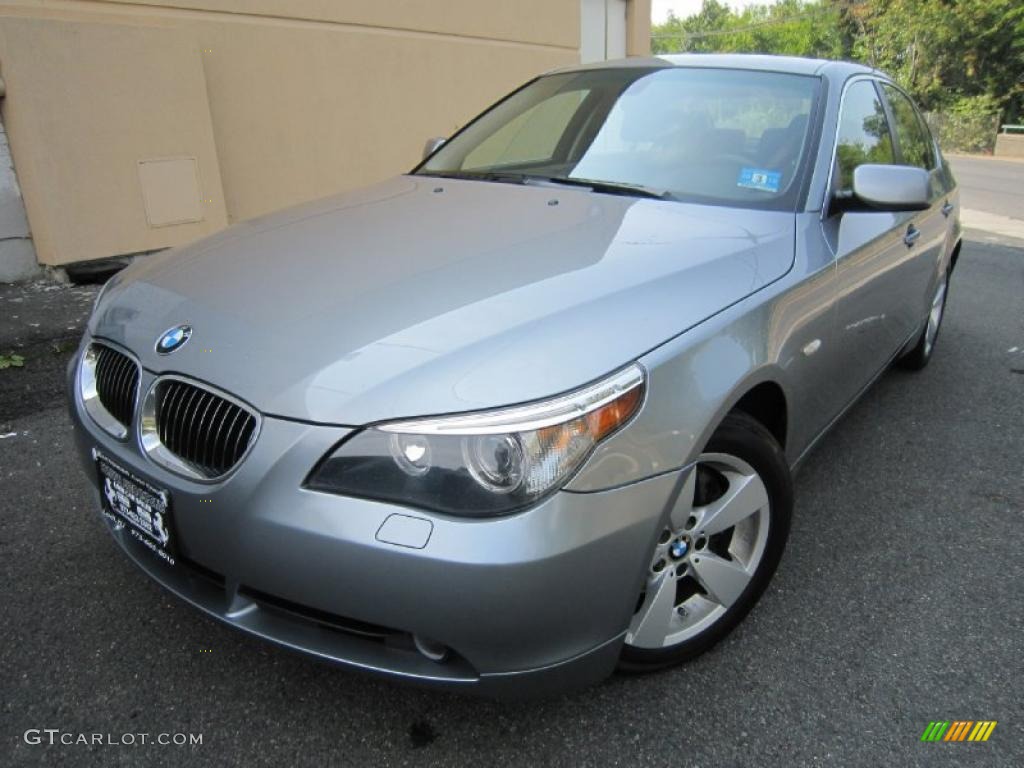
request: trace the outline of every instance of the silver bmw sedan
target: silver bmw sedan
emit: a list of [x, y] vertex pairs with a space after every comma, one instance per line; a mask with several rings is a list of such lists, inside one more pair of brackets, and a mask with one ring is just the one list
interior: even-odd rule
[[102, 518], [116, 542], [141, 570], [196, 608], [245, 632], [350, 668], [491, 695], [542, 694], [596, 681], [614, 670], [651, 671], [696, 657], [736, 627], [765, 590], [784, 550], [793, 502], [791, 473], [825, 431], [892, 362], [922, 369], [932, 356], [960, 243], [956, 183], [917, 107], [884, 73], [847, 63], [775, 57], [687, 55], [569, 68], [538, 77], [498, 102], [448, 140], [431, 142], [420, 166], [383, 183], [236, 225], [210, 238], [137, 262], [106, 284], [68, 374], [78, 445]]

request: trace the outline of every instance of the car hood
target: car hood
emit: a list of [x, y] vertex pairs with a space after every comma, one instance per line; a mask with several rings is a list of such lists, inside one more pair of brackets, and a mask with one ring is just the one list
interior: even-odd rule
[[[593, 193], [585, 189], [404, 176], [358, 191], [314, 202], [234, 226], [204, 240], [139, 261], [115, 277], [90, 322], [90, 332], [128, 347], [149, 371], [181, 373], [212, 383], [269, 414], [331, 424], [356, 425], [387, 419], [472, 410], [529, 401], [578, 387], [619, 367], [787, 273], [793, 260], [794, 214], [696, 205]], [[192, 326], [192, 339], [169, 356], [155, 353], [157, 337], [178, 323]]]

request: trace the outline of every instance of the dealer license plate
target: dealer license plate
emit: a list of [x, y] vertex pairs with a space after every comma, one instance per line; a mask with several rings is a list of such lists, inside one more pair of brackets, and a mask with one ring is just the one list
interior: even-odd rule
[[175, 564], [175, 545], [172, 522], [171, 497], [170, 493], [153, 485], [117, 464], [102, 454], [96, 453], [96, 463], [99, 479], [103, 514], [116, 526], [125, 528], [130, 535], [171, 566]]

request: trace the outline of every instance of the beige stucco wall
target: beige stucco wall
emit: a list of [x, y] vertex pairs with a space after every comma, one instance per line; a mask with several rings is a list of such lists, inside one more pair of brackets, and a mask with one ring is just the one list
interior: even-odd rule
[[[187, 242], [221, 228], [227, 223], [218, 160], [209, 115], [203, 70], [189, 35], [181, 30], [150, 27], [123, 28], [111, 24], [32, 18], [5, 18], [0, 26], [0, 71], [8, 88], [2, 109], [38, 259], [43, 263], [55, 264], [144, 251]], [[171, 157], [194, 158], [200, 181], [190, 193], [200, 199], [198, 221], [153, 228], [148, 222], [138, 164], [142, 160]]]
[[[425, 138], [449, 133], [508, 90], [537, 73], [579, 60], [579, 0], [348, 0], [105, 0], [16, 0], [0, 4], [0, 73], [8, 91], [1, 108], [40, 261], [52, 264], [142, 251], [183, 243], [235, 221], [367, 183], [407, 170], [417, 161]], [[194, 158], [201, 198], [201, 221], [153, 226], [147, 210], [138, 162], [156, 158]], [[649, 0], [637, 0], [629, 40], [630, 53], [641, 54], [649, 23]]]
[[642, 57], [649, 56], [651, 52], [651, 28], [652, 4], [651, 0], [629, 0], [627, 4], [627, 33], [626, 50], [627, 56], [638, 56]]

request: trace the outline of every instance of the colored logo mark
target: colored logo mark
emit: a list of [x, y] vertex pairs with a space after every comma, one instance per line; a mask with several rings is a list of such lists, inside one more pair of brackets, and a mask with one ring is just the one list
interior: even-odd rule
[[187, 325], [180, 325], [166, 331], [157, 341], [156, 350], [159, 354], [169, 354], [179, 348], [187, 342], [192, 334], [192, 328]]
[[919, 739], [924, 742], [935, 742], [939, 741], [956, 742], [970, 741], [975, 742], [988, 741], [998, 721], [932, 721], [928, 725]]

